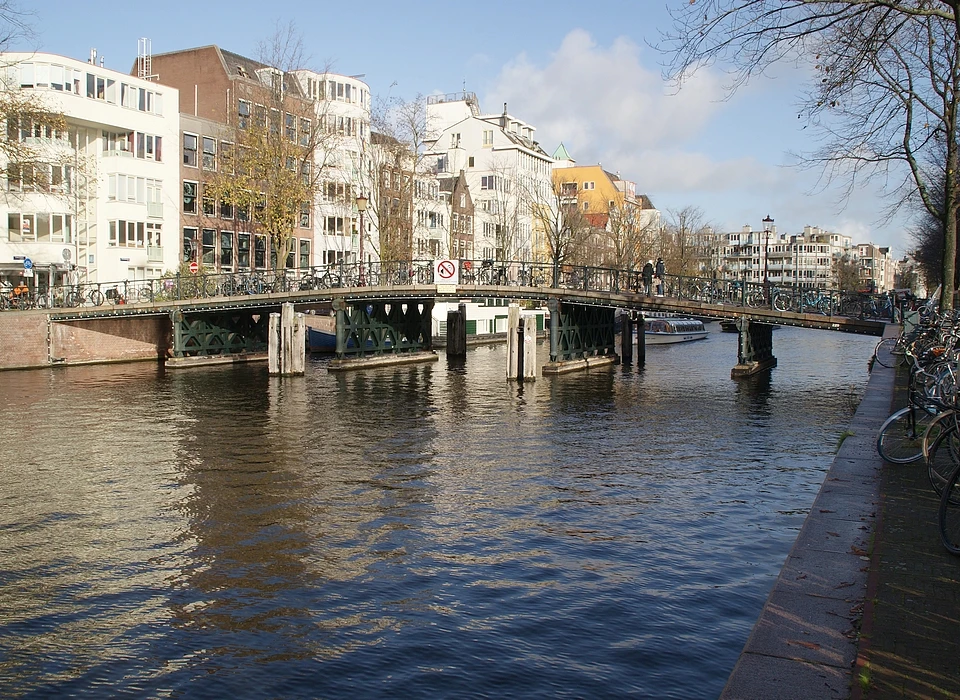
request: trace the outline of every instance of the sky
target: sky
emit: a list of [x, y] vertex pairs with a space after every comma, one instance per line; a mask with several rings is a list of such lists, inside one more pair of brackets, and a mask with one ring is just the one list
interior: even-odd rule
[[86, 60], [94, 47], [107, 67], [128, 73], [135, 63], [139, 38], [148, 38], [154, 54], [214, 44], [223, 49], [256, 59], [260, 42], [268, 41], [278, 28], [293, 24], [302, 37], [310, 68], [363, 77], [375, 97], [409, 100], [424, 95], [469, 91], [476, 93], [483, 113], [501, 113], [505, 102], [510, 114], [536, 127], [535, 138], [549, 155], [562, 143], [579, 165], [597, 164], [637, 184], [669, 221], [673, 212], [695, 207], [717, 231], [762, 230], [764, 217], [772, 217], [779, 233], [800, 233], [806, 224], [853, 236], [853, 242], [890, 246], [898, 258], [910, 249], [908, 212], [889, 222], [882, 219], [885, 201], [877, 191], [860, 187], [844, 204], [842, 184], [825, 186], [819, 172], [797, 169], [793, 154], [813, 151], [817, 144], [796, 111], [804, 76], [795, 66], [780, 66], [729, 97], [724, 91], [724, 75], [717, 69], [699, 71], [679, 92], [662, 80], [663, 55], [654, 47], [670, 24], [668, 9], [691, 0], [487, 1], [481, 3], [394, 1], [288, 3], [281, 6], [237, 0], [205, 0], [195, 5], [117, 3], [113, 0], [87, 0], [81, 7], [72, 2], [49, 0], [37, 6], [18, 0], [30, 13], [34, 36], [11, 45], [12, 49], [41, 51]]

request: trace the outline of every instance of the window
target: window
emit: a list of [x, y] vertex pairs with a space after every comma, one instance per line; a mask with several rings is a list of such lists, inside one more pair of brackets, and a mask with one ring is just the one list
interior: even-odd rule
[[461, 133], [451, 133], [450, 146], [452, 148], [459, 148], [461, 143]]
[[594, 190], [595, 188], [595, 182], [591, 181], [592, 182], [584, 182], [582, 186], [583, 191], [584, 190]]
[[250, 233], [239, 233], [237, 237], [238, 257], [238, 268], [250, 268]]
[[475, 163], [475, 159], [474, 156], [469, 156], [468, 159], [468, 167], [474, 167]]
[[254, 239], [254, 266], [257, 268], [266, 268], [266, 236], [261, 234], [255, 234]]
[[296, 120], [295, 116], [289, 113], [285, 113], [284, 118], [284, 130], [285, 136], [289, 141], [294, 142], [296, 141], [297, 132], [296, 125]]
[[206, 170], [216, 170], [216, 139], [209, 137], [202, 137], [203, 168]]
[[184, 133], [183, 138], [183, 164], [192, 167], [197, 167], [197, 159], [198, 137], [192, 134]]
[[228, 231], [220, 231], [220, 263], [221, 269], [225, 269], [232, 268], [233, 262], [233, 233]]
[[310, 227], [310, 202], [304, 202], [301, 206], [299, 222], [299, 226], [302, 228], [309, 229]]
[[244, 129], [248, 128], [251, 112], [251, 102], [242, 99], [238, 101], [238, 124], [239, 128]]
[[183, 209], [184, 213], [197, 214], [197, 196], [198, 182], [183, 181]]
[[216, 231], [212, 229], [202, 229], [201, 245], [201, 261], [204, 266], [215, 266], [215, 255]]
[[492, 146], [494, 141], [494, 134], [493, 130], [483, 130], [483, 146], [488, 147]]
[[217, 207], [215, 198], [207, 194], [208, 187], [204, 185], [204, 194], [202, 200], [202, 211], [205, 216], [214, 217], [217, 213]]
[[300, 126], [300, 132], [299, 141], [301, 146], [308, 146], [311, 136], [311, 119], [300, 118], [299, 122]]
[[183, 261], [188, 262], [195, 260], [195, 256], [197, 249], [197, 240], [198, 232], [196, 228], [183, 228]]
[[307, 268], [311, 267], [310, 262], [311, 241], [308, 239], [300, 239], [299, 244], [299, 268]]

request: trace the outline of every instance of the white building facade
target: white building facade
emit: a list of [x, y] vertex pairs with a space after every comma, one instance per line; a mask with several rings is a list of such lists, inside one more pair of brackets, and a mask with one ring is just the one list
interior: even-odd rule
[[[315, 155], [315, 167], [319, 170], [321, 178], [315, 210], [315, 244], [314, 265], [322, 265], [358, 261], [360, 251], [360, 218], [355, 199], [361, 195], [370, 198], [369, 170], [371, 99], [369, 86], [358, 78], [329, 73], [319, 73], [307, 70], [293, 71], [305, 96], [315, 102], [317, 119], [326, 133]], [[376, 255], [374, 216], [365, 216], [364, 227], [364, 256], [368, 262]]]
[[[2, 90], [24, 92], [21, 97], [34, 100], [47, 111], [64, 114], [67, 129], [53, 130], [27, 120], [7, 125], [8, 138], [16, 138], [37, 152], [45, 177], [28, 179], [11, 162], [3, 162], [5, 178], [0, 216], [0, 286], [23, 281], [40, 291], [52, 283], [115, 282], [155, 279], [177, 268], [179, 257], [179, 91], [97, 65], [94, 52], [88, 62], [42, 53], [3, 53]], [[25, 271], [24, 262], [29, 260], [33, 269]]]
[[[471, 93], [457, 93], [450, 95], [438, 95], [427, 98], [427, 139], [424, 164], [439, 179], [450, 179], [464, 172], [475, 209], [473, 257], [502, 260], [529, 260], [532, 256], [534, 221], [530, 200], [535, 197], [546, 197], [551, 190], [553, 160], [534, 139], [535, 128], [509, 114], [505, 105], [502, 114], [482, 114], [476, 96]], [[414, 205], [429, 214], [437, 209], [434, 204], [419, 202]], [[437, 235], [445, 235], [450, 222], [445, 220]], [[441, 249], [442, 255], [451, 255], [452, 251]]]
[[762, 283], [766, 280], [775, 285], [797, 285], [801, 287], [833, 287], [835, 280], [834, 264], [840, 257], [857, 253], [850, 236], [829, 232], [818, 227], [805, 226], [802, 234], [780, 234], [772, 224], [759, 231], [754, 231], [748, 224], [739, 232], [723, 234], [721, 267], [725, 278], [752, 283]]

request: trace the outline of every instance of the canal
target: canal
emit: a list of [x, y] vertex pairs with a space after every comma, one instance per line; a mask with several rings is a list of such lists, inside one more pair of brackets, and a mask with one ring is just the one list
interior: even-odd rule
[[520, 386], [504, 382], [504, 346], [473, 347], [466, 359], [353, 373], [327, 374], [324, 358], [311, 358], [305, 378], [270, 378], [264, 364], [166, 372], [149, 363], [0, 373], [0, 695], [7, 697], [87, 696], [308, 698], [607, 697], [716, 698], [726, 681], [823, 479], [840, 436], [863, 394], [874, 338], [783, 327], [773, 334], [779, 368], [748, 381], [731, 381], [738, 337], [710, 324], [707, 341], [647, 348], [647, 365], [548, 378]]

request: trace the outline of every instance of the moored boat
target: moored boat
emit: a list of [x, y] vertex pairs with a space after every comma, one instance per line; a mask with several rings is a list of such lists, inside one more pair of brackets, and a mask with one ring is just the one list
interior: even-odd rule
[[667, 344], [684, 342], [703, 339], [707, 337], [707, 332], [702, 321], [690, 318], [665, 317], [667, 318], [649, 318], [645, 320], [645, 344]]

